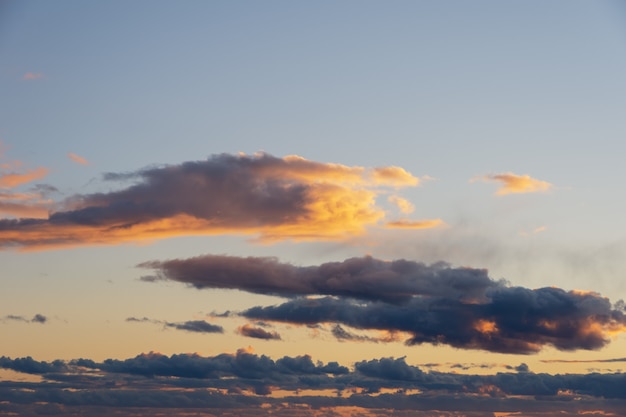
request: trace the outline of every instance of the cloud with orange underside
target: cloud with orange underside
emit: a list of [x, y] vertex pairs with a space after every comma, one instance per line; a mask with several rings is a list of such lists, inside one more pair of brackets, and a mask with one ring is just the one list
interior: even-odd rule
[[553, 186], [551, 183], [533, 178], [528, 175], [519, 175], [509, 172], [505, 173], [491, 174], [473, 178], [471, 181], [481, 180], [489, 182], [497, 182], [501, 184], [500, 188], [496, 191], [495, 195], [504, 195], [522, 193], [527, 193], [548, 192]]
[[71, 152], [67, 154], [68, 158], [77, 163], [83, 165], [88, 165], [89, 163], [89, 161], [83, 157]]
[[298, 156], [277, 157], [260, 153], [253, 155], [214, 155], [206, 160], [153, 168], [122, 174], [105, 174], [105, 180], [114, 181], [133, 179], [135, 184], [117, 191], [74, 196], [57, 204], [59, 208], [46, 219], [0, 220], [0, 249], [14, 248], [33, 250], [96, 244], [113, 244], [127, 242], [143, 242], [177, 236], [236, 234], [249, 235], [263, 244], [284, 240], [341, 240], [365, 233], [367, 227], [384, 220], [385, 211], [377, 205], [376, 198], [387, 189], [416, 185], [418, 180], [405, 170], [396, 167], [368, 168], [311, 161]]

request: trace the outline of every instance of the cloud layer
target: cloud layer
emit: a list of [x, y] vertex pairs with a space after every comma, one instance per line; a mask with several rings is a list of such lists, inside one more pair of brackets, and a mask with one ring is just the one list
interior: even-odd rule
[[[358, 329], [407, 334], [406, 344], [445, 344], [460, 348], [522, 354], [536, 353], [548, 345], [561, 350], [598, 349], [609, 343], [611, 336], [626, 331], [626, 315], [621, 304], [612, 306], [608, 299], [592, 292], [568, 291], [557, 288], [530, 289], [510, 286], [504, 282], [491, 279], [485, 269], [455, 268], [443, 263], [431, 265], [406, 260], [384, 261], [369, 257], [357, 258], [305, 267], [282, 263], [275, 258], [241, 257], [207, 255], [193, 258], [141, 263], [140, 267], [153, 269], [156, 274], [141, 278], [146, 281], [172, 280], [185, 283], [197, 288], [228, 288], [292, 298], [281, 305], [251, 308], [240, 313], [247, 319], [302, 324], [335, 323]], [[334, 335], [344, 340], [357, 339], [340, 326]]]
[[[58, 208], [45, 219], [20, 218], [0, 220], [0, 248], [37, 249], [89, 244], [109, 244], [186, 235], [208, 235], [233, 233], [253, 235], [266, 242], [285, 239], [303, 240], [314, 239], [342, 239], [364, 233], [366, 226], [374, 225], [384, 218], [386, 212], [376, 204], [376, 196], [386, 188], [397, 188], [417, 185], [420, 180], [401, 168], [391, 166], [370, 169], [310, 161], [296, 156], [278, 158], [267, 154], [235, 155], [220, 154], [205, 160], [174, 165], [148, 168], [136, 172], [105, 174], [105, 180], [115, 182], [132, 181], [131, 185], [117, 191], [74, 196], [58, 204]], [[9, 185], [45, 175], [45, 171], [33, 171], [28, 178], [4, 176], [0, 180]]]
[[[196, 354], [177, 354], [169, 356], [152, 352], [124, 360], [110, 359], [98, 362], [88, 359], [45, 362], [32, 359], [0, 357], [0, 368], [41, 376], [42, 382], [0, 381], [0, 412], [12, 412], [21, 415], [37, 415], [36, 411], [50, 415], [73, 415], [88, 409], [106, 416], [109, 407], [115, 407], [115, 416], [152, 415], [166, 407], [169, 415], [239, 415], [258, 416], [270, 414], [309, 417], [358, 415], [369, 416], [389, 415], [389, 409], [396, 416], [441, 416], [456, 417], [505, 415], [509, 412], [521, 412], [528, 416], [572, 416], [587, 412], [601, 414], [600, 410], [620, 416], [626, 409], [625, 374], [556, 375], [531, 373], [525, 365], [511, 366], [518, 371], [485, 375], [476, 375], [427, 371], [406, 362], [405, 358], [388, 357], [357, 362], [350, 368], [334, 363], [314, 362], [309, 355], [292, 357], [286, 356], [276, 360], [244, 350], [234, 353], [207, 357]], [[139, 406], [142, 414], [134, 414]]]

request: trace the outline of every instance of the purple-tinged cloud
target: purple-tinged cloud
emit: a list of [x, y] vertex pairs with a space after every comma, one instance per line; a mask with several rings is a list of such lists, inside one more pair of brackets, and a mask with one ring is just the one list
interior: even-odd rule
[[[208, 160], [148, 168], [134, 172], [105, 174], [104, 179], [113, 182], [132, 181], [131, 185], [115, 191], [73, 196], [56, 204], [56, 209], [46, 218], [0, 219], [0, 249], [36, 250], [83, 245], [112, 244], [160, 239], [177, 236], [240, 234], [252, 236], [266, 242], [288, 239], [297, 240], [340, 240], [364, 233], [367, 226], [375, 225], [385, 217], [385, 211], [376, 204], [376, 197], [386, 188], [416, 186], [419, 180], [400, 167], [367, 168], [311, 161], [295, 156], [279, 158], [267, 154], [245, 155], [213, 155]], [[39, 178], [48, 172], [41, 169], [27, 174], [15, 175], [0, 175], [0, 188]]]

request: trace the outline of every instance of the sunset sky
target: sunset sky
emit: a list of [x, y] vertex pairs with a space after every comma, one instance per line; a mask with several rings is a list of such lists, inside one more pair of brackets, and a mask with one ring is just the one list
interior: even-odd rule
[[0, 415], [225, 416], [481, 416], [624, 415], [626, 411], [626, 234], [624, 182], [626, 178], [626, 4], [620, 1], [274, 1], [0, 1]]

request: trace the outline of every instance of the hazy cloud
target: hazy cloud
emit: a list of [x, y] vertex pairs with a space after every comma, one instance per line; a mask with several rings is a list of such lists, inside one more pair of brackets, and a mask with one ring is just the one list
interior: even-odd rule
[[22, 80], [35, 80], [43, 78], [43, 74], [41, 73], [29, 72], [23, 73]]
[[479, 180], [494, 182], [499, 182], [502, 186], [496, 191], [496, 195], [505, 195], [515, 193], [524, 193], [545, 192], [550, 190], [553, 186], [553, 185], [545, 181], [535, 179], [527, 175], [519, 175], [509, 172], [507, 173], [491, 174], [473, 178], [471, 181]]
[[[0, 220], [0, 248], [40, 249], [88, 244], [108, 244], [185, 235], [210, 235], [232, 233], [252, 235], [265, 242], [287, 239], [301, 240], [342, 239], [364, 233], [366, 226], [377, 224], [386, 214], [375, 202], [385, 186], [394, 188], [417, 185], [418, 179], [400, 167], [365, 168], [310, 161], [296, 156], [278, 158], [267, 154], [243, 155], [220, 154], [205, 160], [174, 165], [148, 168], [136, 172], [106, 174], [104, 179], [110, 181], [132, 180], [133, 184], [117, 191], [73, 196], [59, 203], [47, 219]], [[0, 186], [11, 186], [42, 177], [48, 170], [40, 169], [26, 174], [8, 174], [0, 178]]]
[[237, 328], [237, 333], [243, 336], [260, 339], [267, 340], [281, 340], [280, 334], [276, 332], [267, 331], [261, 327], [257, 327], [247, 324], [244, 325]]
[[402, 229], [428, 229], [438, 227], [446, 224], [440, 219], [419, 220], [399, 219], [401, 220], [387, 222], [386, 225], [387, 228]]
[[68, 158], [77, 163], [83, 165], [88, 165], [89, 163], [89, 161], [83, 157], [71, 152], [67, 154]]

